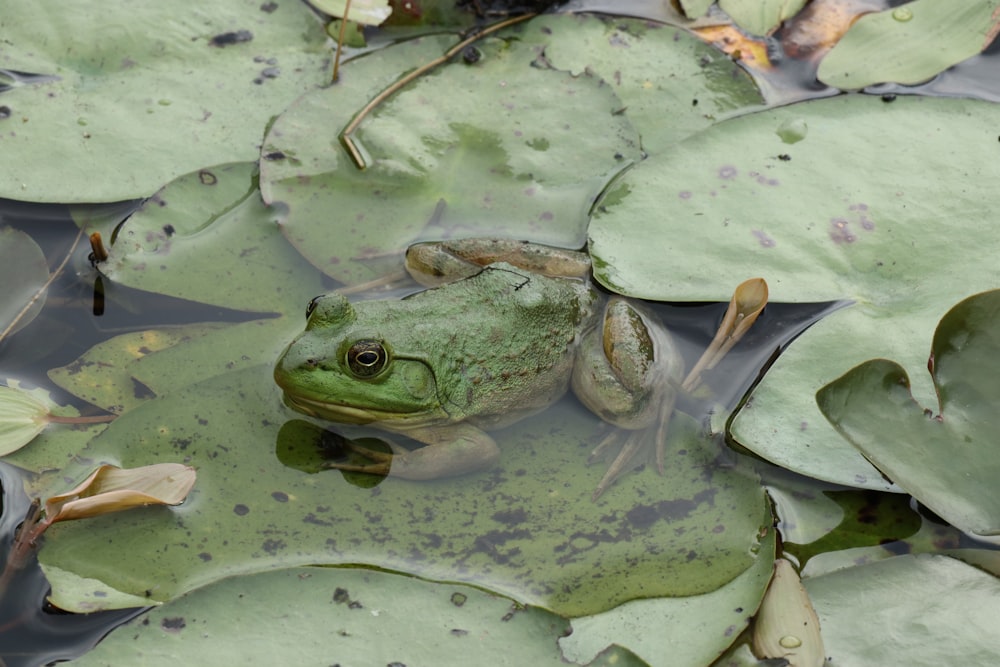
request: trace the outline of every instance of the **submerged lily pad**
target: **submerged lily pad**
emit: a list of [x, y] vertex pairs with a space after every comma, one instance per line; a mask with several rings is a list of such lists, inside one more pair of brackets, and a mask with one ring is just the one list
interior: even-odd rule
[[[854, 302], [813, 326], [780, 356], [730, 425], [736, 442], [783, 466], [816, 478], [870, 488], [895, 489], [829, 425], [815, 404], [815, 391], [856, 365], [873, 357], [891, 357], [910, 369], [923, 366], [932, 328], [942, 312], [968, 293], [1000, 285], [1000, 268], [993, 251], [1000, 243], [1000, 227], [982, 222], [992, 219], [1000, 203], [994, 183], [1000, 178], [1000, 161], [996, 160], [996, 127], [1000, 126], [1000, 106], [967, 100], [900, 98], [890, 105], [874, 97], [852, 96], [804, 103], [724, 121], [678, 144], [670, 153], [645, 160], [612, 186], [599, 205], [589, 231], [599, 279], [612, 290], [635, 296], [681, 300], [724, 300], [738, 282], [755, 275], [767, 279], [774, 302], [850, 299]], [[931, 383], [914, 383], [914, 393], [923, 404], [934, 398]], [[793, 125], [800, 127], [798, 143], [786, 143], [780, 132]]]
[[31, 201], [69, 203], [109, 201], [146, 196], [174, 177], [202, 166], [256, 158], [265, 123], [303, 92], [329, 78], [329, 52], [322, 24], [303, 2], [261, 3], [255, 0], [220, 0], [210, 3], [167, 4], [153, 0], [130, 2], [127, 14], [110, 13], [102, 2], [83, 1], [68, 3], [41, 0], [29, 3], [3, 2], [0, 12], [0, 68], [46, 75], [35, 82], [5, 92], [4, 105], [10, 108], [9, 118], [0, 119], [0, 153], [18, 158], [0, 161], [0, 197]]
[[4, 299], [0, 304], [0, 340], [29, 324], [41, 310], [45, 302], [45, 296], [43, 292], [40, 298], [34, 299], [44, 287], [49, 277], [48, 266], [43, 252], [30, 236], [21, 231], [8, 227], [1, 227], [0, 232], [0, 283], [4, 289]]
[[436, 482], [417, 483], [388, 478], [375, 488], [355, 487], [337, 470], [311, 474], [283, 466], [274, 452], [279, 431], [292, 413], [282, 406], [269, 365], [222, 375], [130, 410], [93, 441], [84, 456], [131, 467], [161, 460], [181, 461], [198, 469], [199, 484], [186, 504], [170, 511], [153, 509], [93, 519], [85, 526], [53, 526], [40, 555], [43, 562], [136, 595], [151, 589], [153, 600], [166, 600], [222, 577], [306, 563], [359, 564], [409, 573], [431, 579], [467, 582], [568, 616], [594, 614], [634, 598], [700, 594], [716, 590], [754, 564], [759, 531], [771, 521], [765, 496], [754, 474], [717, 460], [719, 452], [698, 436], [692, 423], [677, 419], [663, 478], [650, 469], [625, 476], [595, 504], [588, 500], [604, 469], [584, 467], [587, 454], [599, 438], [594, 417], [580, 414], [569, 401], [497, 434], [502, 450], [501, 464], [489, 472]]
[[1000, 499], [995, 492], [1000, 469], [1000, 448], [997, 435], [1000, 423], [1000, 388], [995, 363], [1000, 356], [1000, 291], [995, 290], [968, 298], [949, 310], [936, 329], [931, 350], [931, 372], [940, 406], [937, 416], [912, 399], [907, 372], [897, 363], [883, 359], [870, 360], [819, 390], [816, 398], [820, 408], [837, 429], [888, 477], [949, 522], [964, 530], [982, 534], [1000, 534]]

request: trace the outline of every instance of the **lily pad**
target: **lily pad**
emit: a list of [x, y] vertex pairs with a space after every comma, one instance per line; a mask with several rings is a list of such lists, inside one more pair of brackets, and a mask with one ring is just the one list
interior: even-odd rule
[[41, 292], [49, 278], [48, 266], [43, 252], [30, 236], [18, 230], [3, 226], [0, 230], [0, 282], [4, 287], [5, 298], [0, 304], [0, 341], [10, 334], [24, 327], [40, 312], [45, 302], [45, 295], [42, 291], [40, 298], [34, 298]]
[[769, 35], [779, 27], [786, 20], [796, 15], [806, 3], [806, 0], [719, 0], [719, 7], [728, 14], [739, 27], [754, 35]]
[[[731, 423], [733, 439], [765, 458], [803, 474], [853, 486], [897, 490], [831, 427], [815, 405], [815, 391], [861, 362], [878, 356], [896, 359], [907, 368], [923, 366], [931, 330], [941, 313], [968, 293], [1000, 285], [1000, 267], [992, 251], [1000, 242], [1000, 228], [986, 224], [1000, 203], [993, 185], [1000, 177], [1000, 163], [995, 159], [996, 127], [1000, 126], [1000, 106], [967, 100], [901, 98], [890, 104], [873, 97], [850, 96], [804, 103], [724, 121], [678, 144], [670, 153], [645, 160], [612, 186], [598, 206], [589, 231], [598, 279], [614, 291], [640, 297], [694, 301], [727, 299], [734, 285], [754, 275], [767, 279], [775, 303], [851, 298], [854, 304], [831, 314], [800, 337], [777, 360]], [[913, 384], [914, 393], [923, 404], [934, 397], [930, 383]], [[782, 132], [796, 126], [798, 143], [785, 143]]]
[[751, 617], [759, 605], [771, 578], [774, 556], [775, 531], [770, 531], [768, 536], [761, 542], [757, 560], [754, 565], [727, 585], [712, 593], [694, 597], [633, 601], [601, 614], [572, 620], [572, 634], [559, 640], [566, 658], [584, 663], [607, 646], [617, 644], [627, 647], [652, 667], [700, 667], [708, 664], [726, 650], [747, 626]]
[[[497, 434], [502, 450], [501, 464], [489, 472], [436, 482], [414, 483], [389, 478], [374, 488], [353, 486], [338, 470], [312, 474], [283, 466], [274, 451], [283, 422], [293, 415], [282, 405], [268, 365], [222, 375], [146, 403], [124, 414], [90, 444], [83, 457], [132, 467], [166, 459], [197, 467], [199, 482], [188, 501], [177, 509], [154, 508], [88, 520], [87, 526], [53, 525], [39, 557], [46, 565], [102, 581], [118, 591], [138, 595], [149, 589], [153, 600], [166, 600], [226, 576], [309, 563], [362, 564], [437, 580], [462, 581], [568, 616], [594, 614], [635, 598], [699, 594], [717, 590], [755, 563], [759, 530], [772, 521], [764, 494], [753, 473], [717, 461], [718, 452], [698, 436], [694, 423], [678, 418], [663, 478], [650, 469], [626, 476], [595, 504], [588, 499], [604, 470], [584, 467], [587, 453], [600, 438], [595, 417], [580, 414], [575, 403], [566, 402]], [[67, 476], [83, 475], [83, 465], [62, 471]]]
[[997, 442], [1000, 408], [1000, 388], [994, 363], [1000, 355], [1000, 289], [969, 297], [950, 310], [942, 319], [934, 335], [929, 365], [939, 403], [937, 416], [912, 399], [907, 371], [895, 362], [883, 359], [867, 361], [821, 389], [817, 395], [818, 406], [835, 427], [888, 477], [949, 522], [963, 530], [990, 535], [1000, 534], [1000, 500], [994, 490], [1000, 472]]
[[1000, 653], [1000, 638], [994, 630], [993, 621], [1000, 613], [1000, 581], [990, 574], [946, 556], [905, 555], [863, 566], [846, 568], [830, 574], [802, 580], [819, 617], [826, 653], [837, 665], [955, 665], [957, 660], [970, 665], [990, 665]]
[[278, 223], [282, 212], [262, 204], [256, 184], [254, 163], [236, 163], [202, 168], [177, 179], [148, 200], [116, 232], [108, 261], [100, 265], [101, 272], [119, 284], [228, 308], [256, 312], [300, 312], [308, 298], [322, 291], [316, 276], [303, 268], [301, 259], [282, 237]]
[[576, 77], [588, 71], [597, 74], [619, 97], [626, 114], [640, 136], [643, 150], [649, 156], [662, 153], [675, 143], [725, 118], [760, 107], [765, 101], [752, 78], [730, 58], [683, 29], [642, 20], [579, 15], [570, 17], [544, 16], [527, 23], [520, 39], [536, 44], [553, 68], [567, 70]]
[[0, 11], [0, 68], [45, 75], [31, 84], [18, 86], [4, 94], [4, 105], [11, 109], [9, 117], [0, 120], [0, 153], [19, 158], [0, 162], [0, 196], [26, 201], [72, 203], [109, 201], [146, 196], [174, 177], [209, 164], [255, 159], [265, 123], [303, 92], [328, 80], [330, 56], [322, 24], [303, 2], [261, 3], [254, 0], [222, 0], [205, 4], [168, 4], [151, 0], [131, 2], [126, 16], [106, 11], [106, 4], [92, 1], [65, 3], [43, 0], [29, 3], [3, 2]]
[[[525, 238], [558, 245], [581, 247], [590, 205], [610, 177], [639, 156], [638, 139], [615, 94], [594, 75], [573, 76], [547, 67], [535, 46], [512, 38], [479, 42], [475, 58], [458, 60], [427, 73], [374, 109], [352, 135], [366, 162], [362, 171], [339, 145], [339, 132], [379, 89], [372, 82], [385, 81], [394, 61], [408, 68], [428, 51], [419, 44], [394, 46], [374, 57], [355, 59], [343, 68], [342, 83], [307, 95], [275, 122], [265, 141], [261, 185], [265, 200], [289, 207], [284, 229], [290, 241], [318, 268], [343, 282], [360, 282], [385, 275], [379, 256], [395, 261], [400, 248], [419, 238], [446, 238], [463, 234]], [[435, 57], [444, 51], [438, 39]]]
[[992, 43], [1000, 28], [999, 1], [995, 0], [971, 0], [959, 3], [944, 3], [933, 0], [915, 0], [893, 8], [860, 16], [820, 63], [816, 77], [825, 84], [844, 89], [858, 89], [878, 83], [918, 84], [928, 80], [952, 66], [981, 52]]
[[449, 665], [494, 664], [500, 654], [512, 664], [563, 666], [555, 640], [566, 631], [567, 621], [539, 609], [519, 609], [506, 600], [467, 586], [434, 583], [378, 571], [303, 567], [227, 579], [173, 602], [116, 631], [91, 652], [75, 662], [81, 666], [139, 664], [149, 667], [181, 664], [264, 664]]

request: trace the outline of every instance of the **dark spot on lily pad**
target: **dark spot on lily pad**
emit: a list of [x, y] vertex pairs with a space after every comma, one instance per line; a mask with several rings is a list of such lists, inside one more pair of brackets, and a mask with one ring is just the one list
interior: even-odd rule
[[215, 186], [218, 182], [218, 178], [215, 174], [210, 171], [206, 170], [201, 170], [199, 173], [199, 179], [202, 184], [206, 185]]
[[219, 34], [211, 38], [208, 45], [216, 47], [224, 47], [240, 43], [252, 41], [254, 35], [248, 30], [240, 30], [238, 31], [229, 32]]
[[287, 546], [285, 542], [281, 540], [269, 539], [262, 542], [262, 549], [267, 553], [272, 555], [276, 554]]
[[274, 500], [278, 502], [288, 502], [289, 497], [286, 493], [279, 491], [274, 491], [271, 495]]
[[465, 594], [456, 592], [451, 595], [450, 601], [455, 607], [460, 607], [464, 605], [468, 598]]
[[213, 560], [213, 558], [211, 554], [206, 552], [202, 552], [198, 554], [198, 558], [204, 562], [209, 562]]
[[249, 507], [244, 504], [238, 504], [234, 506], [233, 511], [237, 516], [243, 516], [247, 515], [250, 511]]
[[501, 511], [494, 513], [491, 517], [493, 520], [506, 525], [511, 526], [522, 524], [527, 520], [527, 514], [523, 508]]
[[183, 617], [169, 617], [163, 619], [161, 622], [161, 627], [164, 631], [171, 632], [178, 632], [186, 627], [186, 622]]

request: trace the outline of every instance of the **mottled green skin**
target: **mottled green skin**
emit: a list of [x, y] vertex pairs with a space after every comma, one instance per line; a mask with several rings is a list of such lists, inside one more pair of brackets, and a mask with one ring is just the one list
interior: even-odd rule
[[[498, 262], [474, 276], [393, 301], [361, 301], [350, 305], [342, 295], [320, 297], [303, 333], [293, 341], [277, 363], [274, 375], [291, 408], [337, 422], [372, 423], [396, 431], [463, 423], [483, 429], [506, 425], [552, 404], [567, 392], [581, 334], [594, 326], [600, 298], [583, 280], [544, 277]], [[380, 340], [390, 352], [391, 359], [384, 371], [371, 378], [359, 378], [347, 367], [346, 352], [359, 339]]]

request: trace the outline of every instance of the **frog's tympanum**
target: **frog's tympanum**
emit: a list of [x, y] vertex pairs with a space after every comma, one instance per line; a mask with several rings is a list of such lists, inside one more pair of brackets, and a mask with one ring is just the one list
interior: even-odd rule
[[655, 449], [657, 464], [662, 472], [666, 423], [672, 411], [682, 365], [667, 331], [639, 305], [620, 297], [603, 298], [589, 283], [590, 260], [586, 254], [527, 243], [489, 240], [415, 244], [407, 252], [407, 269], [421, 283], [432, 288], [402, 299], [350, 302], [339, 293], [318, 297], [309, 304], [306, 329], [286, 348], [273, 373], [289, 407], [308, 415], [341, 423], [370, 424], [384, 430], [403, 434], [428, 445], [410, 450], [392, 442], [393, 454], [364, 450], [370, 464], [332, 464], [338, 468], [423, 480], [483, 470], [497, 462], [501, 452], [487, 431], [516, 422], [555, 403], [570, 388], [591, 411], [630, 435], [603, 443], [598, 449], [622, 446], [595, 492], [595, 498], [636, 461], [638, 453]]

